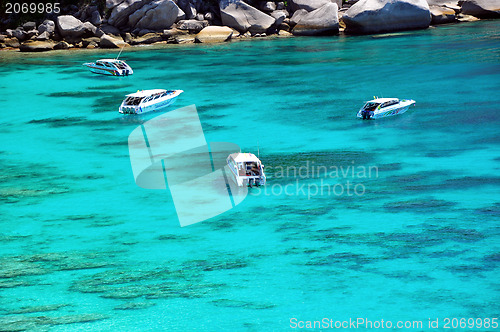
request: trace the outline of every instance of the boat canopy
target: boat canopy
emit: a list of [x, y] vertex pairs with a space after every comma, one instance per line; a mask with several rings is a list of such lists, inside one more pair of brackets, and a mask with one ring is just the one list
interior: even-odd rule
[[144, 103], [164, 97], [168, 95], [177, 92], [174, 90], [152, 89], [154, 90], [142, 90], [135, 93], [130, 94], [126, 95], [125, 103], [123, 104], [128, 105], [137, 106], [142, 102]]
[[144, 97], [127, 97], [124, 102], [124, 105], [129, 106], [136, 106], [140, 104]]
[[98, 60], [95, 64], [100, 66], [107, 67], [115, 68], [115, 65], [113, 63], [105, 62], [107, 61]]
[[116, 67], [120, 69], [127, 69], [128, 66], [124, 61], [115, 59], [101, 59], [96, 61], [96, 65], [100, 65], [106, 67], [110, 67], [114, 68]]
[[260, 161], [254, 154], [250, 153], [232, 153], [234, 154], [230, 154], [230, 158], [231, 158], [236, 162], [244, 162], [246, 163], [251, 162], [255, 162], [260, 163]]
[[382, 108], [394, 105], [399, 103], [399, 99], [393, 99], [386, 101], [382, 103], [380, 107]]
[[395, 100], [398, 101], [400, 100], [397, 98], [375, 98], [372, 100], [367, 101], [369, 102], [373, 102], [382, 103]]
[[160, 94], [158, 93], [168, 92], [167, 90], [159, 89], [153, 89], [151, 90], [141, 90], [131, 94], [125, 95], [128, 97], [145, 97], [150, 96], [157, 93]]
[[365, 110], [373, 110], [379, 106], [382, 108], [394, 105], [398, 103], [399, 103], [399, 99], [395, 98], [378, 98], [371, 100], [366, 102], [366, 103], [363, 108]]

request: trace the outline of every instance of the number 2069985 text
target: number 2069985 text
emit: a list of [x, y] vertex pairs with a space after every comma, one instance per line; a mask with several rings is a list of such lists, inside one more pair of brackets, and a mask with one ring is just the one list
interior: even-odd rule
[[32, 14], [37, 13], [41, 14], [46, 13], [53, 13], [58, 14], [60, 11], [60, 3], [37, 3], [33, 2], [29, 3], [13, 3], [7, 2], [5, 8], [5, 14], [25, 14], [30, 13]]

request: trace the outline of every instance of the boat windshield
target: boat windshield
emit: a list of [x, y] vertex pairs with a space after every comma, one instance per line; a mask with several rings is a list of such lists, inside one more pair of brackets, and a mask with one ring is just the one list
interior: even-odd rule
[[97, 63], [96, 61], [96, 65], [104, 67], [114, 68], [113, 69], [116, 67], [111, 63], [98, 61]]
[[125, 64], [122, 62], [115, 62], [115, 65], [120, 69], [127, 69]]
[[376, 109], [379, 105], [379, 103], [373, 102], [368, 102], [364, 105], [363, 110], [365, 110], [372, 111]]
[[381, 109], [382, 108], [394, 105], [399, 103], [399, 100], [395, 99], [393, 100], [391, 100], [386, 102], [381, 105]]
[[170, 90], [169, 91], [165, 91], [157, 93], [155, 93], [151, 95], [144, 99], [144, 102], [148, 102], [152, 100], [156, 100], [156, 99], [164, 97], [169, 95], [170, 94], [174, 93], [176, 91]]
[[127, 97], [125, 100], [125, 105], [135, 106], [139, 105], [142, 100], [145, 97]]

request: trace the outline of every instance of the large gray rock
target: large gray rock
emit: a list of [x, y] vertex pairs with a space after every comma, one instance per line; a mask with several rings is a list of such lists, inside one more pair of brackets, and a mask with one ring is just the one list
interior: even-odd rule
[[290, 22], [292, 25], [296, 25], [300, 20], [301, 18], [307, 14], [308, 14], [308, 11], [304, 9], [300, 9], [296, 11], [295, 11], [291, 18], [290, 17]]
[[63, 15], [57, 17], [56, 23], [60, 34], [65, 38], [77, 38], [85, 34], [87, 29], [82, 22], [78, 19], [70, 15]]
[[55, 29], [55, 25], [54, 21], [50, 20], [45, 20], [38, 28], [38, 32], [41, 34], [45, 32], [47, 32], [50, 34], [54, 33]]
[[292, 31], [293, 35], [334, 35], [339, 33], [338, 7], [336, 3], [329, 2], [321, 7], [304, 15], [298, 22]]
[[36, 41], [30, 40], [23, 43], [19, 46], [21, 52], [38, 52], [49, 51], [53, 49], [54, 47], [54, 43], [50, 41]]
[[290, 2], [292, 10], [296, 11], [300, 9], [304, 9], [310, 12], [315, 10], [330, 2], [330, 0], [293, 0]]
[[140, 29], [161, 30], [170, 28], [177, 20], [180, 14], [184, 14], [175, 3], [173, 0], [157, 0], [145, 6], [129, 17], [129, 26], [134, 27], [136, 29]]
[[195, 42], [202, 43], [211, 43], [222, 42], [230, 40], [234, 31], [231, 28], [223, 26], [224, 27], [218, 26], [209, 26], [200, 31], [195, 37]]
[[181, 30], [187, 30], [192, 33], [197, 33], [201, 31], [201, 30], [209, 25], [208, 21], [204, 21], [206, 20], [201, 21], [190, 19], [192, 20], [182, 20], [177, 23], [177, 28]]
[[412, 29], [421, 29], [429, 27], [431, 20], [431, 16], [429, 6], [426, 0], [360, 0], [349, 8], [344, 14], [342, 19], [346, 26], [346, 32], [353, 33], [375, 33], [396, 31]]
[[452, 9], [445, 7], [432, 5], [430, 6], [431, 16], [431, 24], [434, 25], [449, 23], [451, 23], [456, 21], [455, 11]]
[[108, 20], [108, 24], [118, 27], [124, 26], [128, 23], [129, 15], [135, 12], [146, 4], [150, 2], [150, 0], [125, 0], [116, 6], [112, 8], [111, 14]]
[[153, 3], [146, 4], [142, 6], [142, 7], [131, 14], [129, 15], [128, 20], [128, 24], [126, 24], [130, 27], [135, 27], [139, 20], [145, 16], [148, 11], [156, 7], [158, 3], [154, 2], [151, 2]]
[[500, 0], [465, 0], [462, 4], [461, 13], [467, 15], [471, 15], [480, 18], [500, 18]]
[[128, 44], [124, 42], [122, 38], [112, 37], [105, 34], [100, 38], [100, 43], [99, 43], [101, 48], [120, 48], [124, 46], [129, 46]]
[[235, 1], [231, 0], [221, 0], [219, 4], [220, 8], [222, 24], [235, 29], [242, 33], [249, 31], [253, 34], [258, 33], [264, 33], [274, 24], [275, 20], [274, 18], [243, 2], [238, 0]]
[[22, 25], [24, 26], [22, 26], [25, 31], [29, 31], [30, 30], [36, 29], [36, 23], [34, 22], [27, 22]]

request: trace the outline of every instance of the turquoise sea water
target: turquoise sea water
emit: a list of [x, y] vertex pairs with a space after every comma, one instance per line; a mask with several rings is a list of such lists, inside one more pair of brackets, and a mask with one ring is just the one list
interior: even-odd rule
[[[444, 318], [494, 318], [500, 316], [500, 92], [500, 22], [486, 21], [391, 35], [264, 40], [208, 46], [200, 45], [125, 50], [123, 56], [135, 70], [134, 76], [121, 78], [97, 76], [87, 71], [80, 63], [117, 54], [113, 51], [83, 51], [40, 54], [0, 53], [0, 290], [0, 330], [48, 330], [52, 331], [95, 330], [166, 330], [255, 331], [290, 330], [292, 317], [298, 321], [368, 319], [375, 321], [423, 321], [422, 330], [428, 330], [428, 319], [439, 320], [439, 330], [444, 330]], [[240, 205], [222, 215], [181, 229], [169, 191], [141, 189], [135, 185], [128, 154], [127, 137], [137, 126], [158, 115], [122, 116], [116, 111], [125, 94], [148, 88], [184, 89], [175, 107], [196, 104], [207, 141], [234, 142], [248, 152], [259, 153], [268, 170], [268, 186], [254, 189]], [[373, 95], [416, 99], [417, 105], [401, 116], [375, 121], [356, 120], [356, 111]], [[319, 166], [348, 170], [345, 175], [325, 174]], [[357, 186], [358, 194], [347, 194], [347, 181]], [[318, 193], [320, 184], [325, 188], [336, 188], [336, 194]], [[308, 175], [278, 171], [305, 168]], [[372, 174], [360, 174], [361, 169], [373, 170]], [[279, 191], [287, 186], [289, 195]]]

